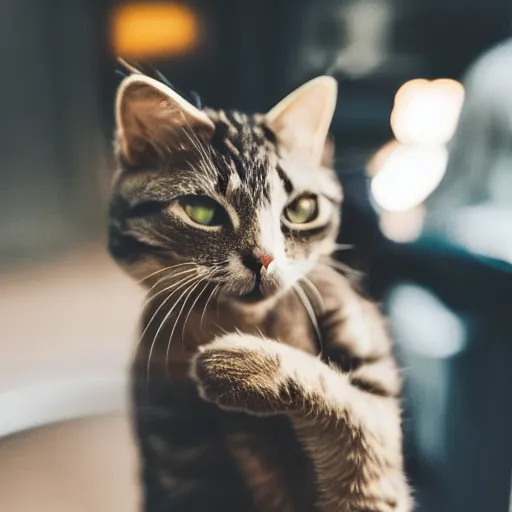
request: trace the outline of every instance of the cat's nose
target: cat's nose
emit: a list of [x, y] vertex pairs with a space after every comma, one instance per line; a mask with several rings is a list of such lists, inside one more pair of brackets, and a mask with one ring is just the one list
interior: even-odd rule
[[266, 269], [268, 269], [269, 265], [274, 261], [274, 257], [269, 254], [258, 255], [258, 259], [262, 266]]
[[268, 271], [269, 267], [274, 260], [274, 256], [266, 252], [262, 252], [258, 251], [252, 252], [252, 251], [245, 254], [241, 255], [242, 262], [246, 268], [258, 274], [263, 270]]

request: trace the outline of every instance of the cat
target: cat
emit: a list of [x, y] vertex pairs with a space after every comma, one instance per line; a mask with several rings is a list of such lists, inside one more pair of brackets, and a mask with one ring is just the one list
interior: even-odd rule
[[132, 69], [118, 89], [116, 108], [116, 153], [119, 166], [113, 183], [109, 225], [109, 251], [125, 270], [149, 289], [144, 309], [141, 336], [133, 366], [133, 415], [140, 451], [144, 511], [149, 512], [221, 511], [226, 512], [409, 512], [412, 508], [411, 493], [404, 473], [401, 443], [400, 381], [389, 338], [377, 307], [355, 292], [348, 279], [331, 267], [330, 261], [339, 227], [342, 189], [332, 168], [332, 148], [328, 134], [337, 98], [337, 83], [329, 76], [317, 77], [296, 90], [263, 116], [198, 108], [160, 80]]

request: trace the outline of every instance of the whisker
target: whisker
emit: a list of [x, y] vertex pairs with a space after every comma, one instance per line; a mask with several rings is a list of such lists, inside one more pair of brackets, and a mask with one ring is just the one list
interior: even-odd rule
[[183, 262], [185, 263], [180, 263], [175, 265], [163, 268], [151, 273], [143, 278], [137, 281], [137, 284], [141, 284], [150, 278], [165, 271], [184, 265], [195, 265], [195, 263], [193, 262]]
[[320, 350], [319, 358], [323, 355], [323, 342], [320, 331], [317, 319], [313, 308], [307, 296], [303, 290], [298, 285], [293, 285], [293, 289], [302, 303], [310, 319], [312, 325], [315, 331], [317, 337]]
[[349, 250], [355, 249], [353, 248], [356, 247], [352, 244], [333, 244], [334, 250], [334, 252]]
[[[190, 288], [188, 286], [166, 314], [164, 318], [160, 324], [155, 334], [149, 351], [147, 364], [146, 369], [146, 384], [150, 383], [149, 382], [149, 373], [152, 353], [154, 349], [160, 333], [173, 311], [179, 303], [181, 299]], [[194, 285], [194, 281], [198, 276], [194, 276], [185, 284], [180, 287], [181, 288], [192, 282], [192, 286]], [[174, 290], [172, 294], [173, 294], [178, 290]], [[166, 303], [170, 296], [165, 300]]]
[[183, 325], [182, 332], [182, 341], [183, 343], [183, 339], [186, 325], [190, 315], [198, 301], [209, 285], [210, 284], [208, 280], [211, 276], [212, 273], [211, 273], [203, 279], [203, 281], [207, 280], [205, 285], [199, 293], [196, 298], [192, 304], [186, 317]]
[[212, 161], [211, 156], [207, 154], [206, 147], [199, 140], [195, 134], [194, 130], [188, 125], [188, 126], [182, 128], [183, 131], [195, 149], [196, 149], [200, 159], [205, 167], [205, 171], [209, 173], [212, 177], [216, 174], [215, 166]]
[[175, 284], [180, 285], [172, 291], [162, 302], [155, 311], [146, 325], [139, 339], [138, 346], [141, 343], [148, 329], [160, 311], [174, 294], [175, 293], [184, 286], [186, 285], [196, 278], [196, 276], [189, 276], [184, 278]]
[[[176, 318], [170, 334], [165, 356], [166, 368], [167, 375], [170, 376], [168, 372], [168, 359], [172, 340], [176, 327], [183, 312], [186, 306], [188, 300], [194, 291], [200, 284], [203, 280], [207, 278], [200, 279], [198, 282], [192, 283], [182, 295], [178, 301], [186, 294], [186, 296]], [[183, 344], [182, 349], [183, 351]]]
[[229, 334], [227, 330], [226, 330], [222, 327], [217, 324], [216, 327], [225, 335]]
[[[143, 305], [143, 311], [147, 306], [154, 298], [158, 296], [160, 292], [154, 293], [153, 292], [158, 286], [162, 284], [167, 280], [169, 280], [184, 274], [190, 273], [190, 270], [197, 270], [195, 269], [190, 269], [185, 272], [181, 272], [175, 273], [169, 275], [165, 275], [157, 280], [148, 290], [146, 295], [146, 299]], [[160, 291], [167, 291], [172, 288], [173, 285], [178, 283], [172, 283], [174, 284]]]
[[361, 278], [363, 275], [363, 273], [354, 269], [343, 263], [328, 258], [324, 260], [326, 261], [321, 261], [321, 263], [334, 269], [339, 271], [345, 275], [350, 275], [356, 278]]
[[[159, 291], [152, 295], [148, 296], [146, 300], [143, 305], [143, 311], [147, 307], [149, 303], [151, 303], [154, 299], [167, 291], [171, 290], [177, 283], [174, 283], [169, 286]], [[197, 267], [192, 269], [188, 269], [163, 279], [163, 281], [173, 278], [178, 277], [182, 275], [189, 274], [192, 272], [196, 272], [198, 271]]]
[[206, 312], [208, 305], [210, 302], [213, 296], [219, 287], [220, 285], [220, 283], [218, 283], [213, 289], [205, 304], [205, 306], [201, 316], [200, 323], [200, 330], [202, 330], [203, 326], [204, 316]]
[[311, 280], [306, 277], [304, 277], [300, 280], [306, 284], [313, 293], [320, 306], [322, 310], [322, 313], [325, 313], [326, 309], [325, 303], [321, 295], [316, 286]]

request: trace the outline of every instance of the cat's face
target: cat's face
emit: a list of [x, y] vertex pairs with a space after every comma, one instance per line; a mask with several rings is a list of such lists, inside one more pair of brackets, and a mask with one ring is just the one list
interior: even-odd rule
[[181, 281], [184, 291], [196, 285], [214, 284], [220, 296], [251, 301], [274, 295], [289, 288], [306, 275], [321, 257], [330, 254], [338, 231], [341, 190], [333, 171], [323, 165], [324, 147], [335, 103], [336, 87], [332, 79], [324, 77], [303, 86], [264, 116], [252, 116], [197, 109], [164, 85], [141, 75], [132, 75], [122, 83], [118, 96], [118, 151], [120, 167], [114, 186], [109, 229], [111, 254], [136, 278], [143, 279], [152, 274], [148, 284], [161, 277], [172, 275]]

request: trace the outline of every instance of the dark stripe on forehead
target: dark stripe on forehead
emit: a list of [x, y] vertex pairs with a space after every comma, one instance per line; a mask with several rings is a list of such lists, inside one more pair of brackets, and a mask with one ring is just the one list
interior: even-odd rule
[[283, 185], [287, 194], [290, 195], [293, 191], [294, 190], [293, 185], [291, 181], [288, 177], [283, 169], [280, 165], [277, 165], [276, 169], [279, 177], [283, 183]]
[[277, 138], [275, 134], [267, 125], [262, 123], [261, 127], [265, 136], [268, 141], [275, 145], [277, 142]]
[[222, 195], [226, 196], [228, 187], [229, 182], [229, 178], [226, 172], [223, 172], [223, 170], [219, 170], [218, 174], [218, 178], [216, 187], [216, 191]]
[[275, 147], [269, 138], [269, 134], [258, 116], [248, 116], [239, 112], [207, 111], [215, 126], [215, 131], [211, 141], [215, 163], [219, 175], [217, 179], [216, 188], [224, 196], [229, 188], [229, 180], [235, 171], [243, 185], [245, 190], [249, 190], [253, 198], [263, 198], [269, 200], [270, 192], [270, 186], [268, 174], [272, 165], [270, 156], [274, 153]]

